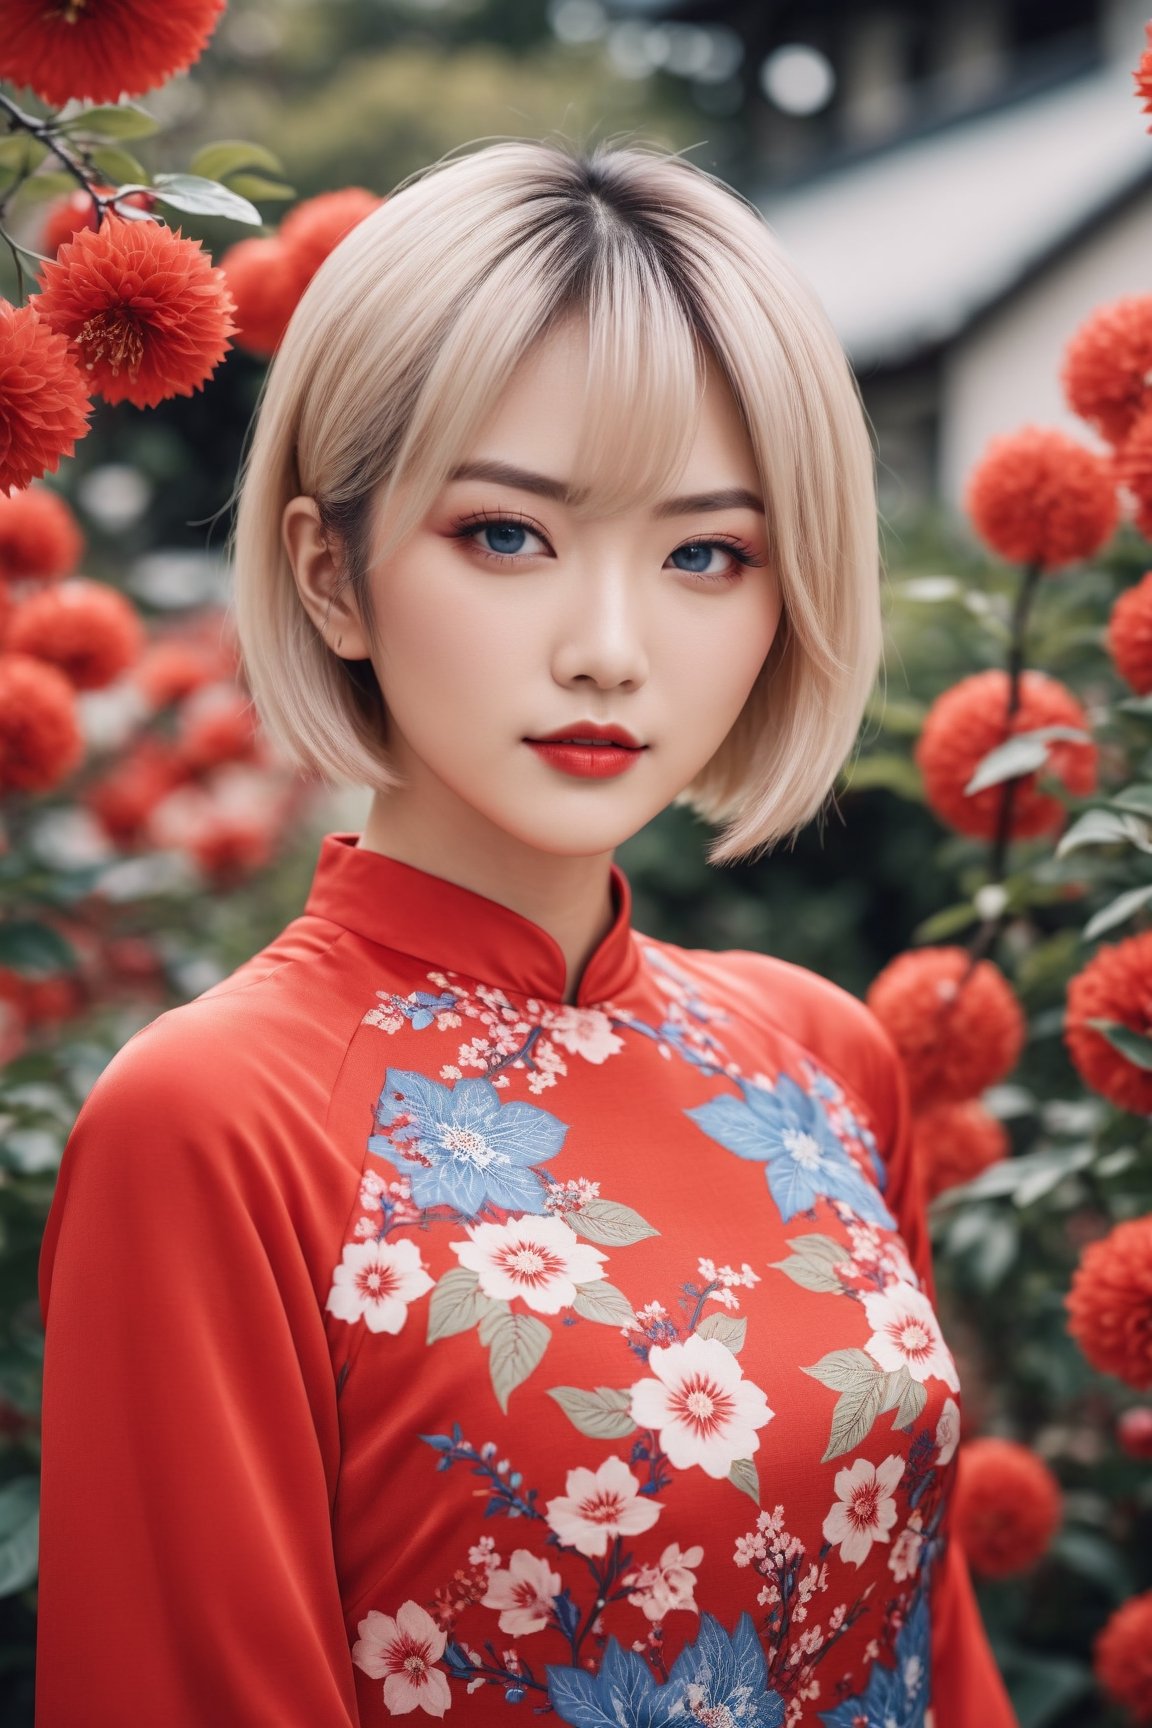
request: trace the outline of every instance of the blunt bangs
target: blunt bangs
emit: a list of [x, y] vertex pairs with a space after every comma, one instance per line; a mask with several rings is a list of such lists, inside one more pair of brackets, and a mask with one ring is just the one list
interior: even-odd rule
[[246, 679], [263, 722], [292, 761], [330, 781], [388, 790], [397, 783], [383, 746], [384, 701], [370, 661], [345, 662], [332, 652], [302, 606], [280, 531], [284, 506], [300, 492], [314, 496], [370, 638], [378, 646], [368, 575], [418, 525], [474, 442], [521, 361], [564, 319], [581, 318], [589, 338], [585, 406], [578, 440], [572, 509], [594, 517], [649, 506], [673, 491], [694, 440], [709, 360], [721, 369], [744, 420], [762, 483], [770, 550], [784, 599], [780, 628], [750, 696], [724, 743], [679, 800], [725, 829], [708, 853], [714, 863], [754, 855], [797, 833], [822, 807], [855, 743], [881, 658], [880, 573], [872, 446], [856, 383], [822, 306], [752, 206], [703, 170], [652, 145], [596, 146], [588, 155], [556, 143], [498, 142], [414, 175], [343, 239], [306, 288], [264, 381], [241, 474], [233, 547], [236, 622]]

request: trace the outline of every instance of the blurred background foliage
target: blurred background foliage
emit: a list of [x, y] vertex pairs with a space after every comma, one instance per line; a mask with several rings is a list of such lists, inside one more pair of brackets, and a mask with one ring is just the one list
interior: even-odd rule
[[[1030, 1575], [980, 1587], [983, 1610], [1025, 1728], [1075, 1728], [1118, 1721], [1091, 1692], [1090, 1640], [1117, 1602], [1152, 1585], [1152, 1490], [1147, 1467], [1126, 1456], [1113, 1440], [1114, 1419], [1132, 1395], [1090, 1370], [1065, 1332], [1062, 1299], [1079, 1248], [1105, 1222], [1150, 1204], [1130, 1175], [1152, 1159], [1148, 1121], [1111, 1112], [1084, 1091], [1058, 1036], [1066, 975], [1086, 958], [1083, 908], [1067, 890], [1084, 876], [1081, 854], [1058, 863], [1045, 842], [1013, 847], [1011, 868], [1033, 884], [1003, 938], [1030, 1031], [1018, 1072], [986, 1100], [1011, 1130], [1014, 1152], [1040, 1158], [1025, 1185], [996, 1177], [932, 1208], [941, 1303], [975, 1429], [1022, 1437], [1057, 1469], [1065, 1490], [1065, 1524], [1048, 1558]], [[142, 101], [165, 124], [148, 151], [152, 169], [180, 169], [206, 141], [244, 136], [275, 152], [298, 198], [352, 184], [385, 194], [404, 176], [466, 142], [505, 136], [640, 137], [684, 150], [741, 189], [749, 128], [729, 86], [652, 71], [640, 78], [608, 54], [593, 11], [551, 8], [529, 0], [234, 0], [203, 61]], [[925, 941], [963, 939], [972, 896], [986, 880], [988, 846], [943, 832], [923, 803], [910, 750], [933, 696], [978, 668], [1004, 664], [1015, 573], [989, 559], [954, 512], [922, 502], [885, 516], [887, 667], [855, 761], [827, 821], [760, 862], [714, 871], [704, 859], [710, 833], [684, 810], [671, 809], [622, 848], [640, 930], [690, 946], [761, 949], [820, 972], [861, 996], [891, 956]], [[357, 826], [368, 796], [347, 794], [297, 803], [270, 866], [225, 892], [206, 894], [153, 879], [122, 898], [116, 932], [148, 939], [162, 962], [148, 992], [103, 1002], [50, 1047], [18, 1059], [18, 1119], [8, 1118], [0, 1194], [0, 1491], [35, 1463], [39, 1333], [33, 1293], [39, 1238], [58, 1156], [77, 1108], [101, 1067], [137, 1026], [222, 977], [279, 932], [303, 904], [323, 831]], [[88, 544], [84, 573], [124, 589], [152, 622], [169, 623], [228, 601], [224, 548], [233, 486], [265, 366], [235, 349], [203, 392], [146, 410], [98, 404], [91, 432], [53, 483], [82, 521]], [[1108, 605], [1149, 563], [1147, 542], [1126, 530], [1102, 560], [1047, 584], [1034, 609], [1027, 659], [1068, 683], [1098, 714], [1116, 694], [1102, 640]], [[0, 1594], [0, 1715], [14, 1726], [31, 1722], [35, 1589]], [[179, 225], [216, 255], [240, 237], [235, 224], [190, 216]], [[0, 1585], [26, 1568], [25, 1537], [0, 1542]], [[1152, 779], [1152, 734], [1131, 752], [1132, 777]], [[1073, 1155], [1096, 1135], [1102, 1136], [1091, 1170]], [[0, 255], [0, 293], [15, 297], [9, 258]], [[273, 232], [283, 206], [267, 202], [267, 232]], [[1108, 859], [1095, 865], [1097, 889], [1107, 889]]]

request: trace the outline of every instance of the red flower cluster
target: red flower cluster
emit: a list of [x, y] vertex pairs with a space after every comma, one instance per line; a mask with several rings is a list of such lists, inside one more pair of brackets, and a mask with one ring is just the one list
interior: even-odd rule
[[152, 0], [99, 0], [99, 4], [86, 4], [86, 0], [4, 0], [4, 29], [0, 39], [0, 78], [31, 89], [48, 104], [60, 105], [75, 97], [97, 102], [116, 102], [122, 94], [139, 95], [198, 60], [226, 6], [226, 0], [166, 0], [159, 6]]
[[86, 434], [91, 406], [89, 394], [66, 339], [54, 331], [31, 304], [17, 308], [0, 298], [0, 494], [26, 486], [33, 478], [56, 470], [62, 457], [72, 455], [76, 442]]
[[1123, 440], [1116, 448], [1113, 459], [1113, 468], [1117, 482], [1132, 497], [1132, 518], [1139, 531], [1147, 537], [1152, 537], [1152, 404], [1140, 412]]
[[1060, 431], [1030, 425], [991, 440], [966, 489], [965, 506], [975, 528], [987, 544], [1009, 561], [1052, 569], [1093, 556], [1112, 536], [1118, 516], [1115, 478], [1107, 461]]
[[73, 513], [63, 499], [45, 486], [32, 486], [0, 499], [0, 582], [14, 582], [26, 580], [52, 581], [71, 574], [79, 563], [84, 547], [83, 538]]
[[1019, 1443], [992, 1437], [980, 1437], [964, 1443], [959, 1450], [953, 1516], [955, 1530], [974, 1570], [988, 1576], [1001, 1576], [1022, 1571], [1035, 1564], [1048, 1549], [1063, 1516], [1060, 1484], [1051, 1469], [1033, 1452]]
[[1128, 296], [1093, 311], [1066, 345], [1059, 377], [1068, 405], [1112, 444], [1124, 440], [1149, 398], [1148, 375], [1152, 368], [1152, 295]]
[[1091, 1364], [1103, 1372], [1115, 1375], [1137, 1390], [1152, 1389], [1152, 1215], [1117, 1224], [1103, 1239], [1090, 1243], [1082, 1253], [1064, 1302], [1068, 1312], [1068, 1330]]
[[1063, 1037], [1070, 1057], [1085, 1083], [1120, 1108], [1142, 1116], [1152, 1112], [1152, 1070], [1142, 1068], [1119, 1051], [1100, 1031], [1087, 1023], [1094, 1018], [1117, 1022], [1144, 1036], [1152, 1036], [1152, 932], [1143, 932], [1113, 945], [1103, 945], [1081, 971], [1071, 979], [1067, 990]]
[[348, 232], [385, 201], [375, 194], [357, 186], [319, 195], [300, 204], [286, 216], [277, 235], [240, 240], [221, 257], [220, 265], [237, 306], [237, 343], [257, 355], [268, 356], [275, 351], [301, 295], [318, 268]]
[[1130, 1711], [1135, 1722], [1142, 1724], [1152, 1722], [1152, 1590], [1127, 1600], [1112, 1614], [1093, 1644], [1093, 1667], [1098, 1686], [1115, 1703]]
[[876, 976], [866, 994], [866, 1003], [891, 1034], [906, 1067], [912, 1108], [972, 1098], [1011, 1071], [1023, 1046], [1025, 1025], [1021, 1006], [1001, 971], [989, 959], [980, 960], [969, 973], [969, 955], [960, 947], [914, 949], [898, 955]]
[[1152, 693], [1152, 571], [1149, 571], [1135, 584], [1123, 592], [1114, 603], [1110, 612], [1105, 641], [1117, 671], [1134, 692], [1142, 695]]
[[64, 674], [40, 660], [23, 654], [0, 652], [0, 795], [7, 791], [40, 792], [59, 784], [80, 764], [84, 751], [84, 739], [79, 720], [74, 689]]
[[[913, 754], [923, 776], [926, 800], [938, 817], [962, 833], [983, 838], [993, 837], [1005, 795], [1003, 782], [969, 795], [965, 789], [982, 758], [1016, 734], [1057, 723], [1089, 731], [1088, 717], [1075, 695], [1062, 684], [1038, 671], [1024, 670], [1019, 681], [1019, 706], [1008, 723], [1009, 679], [1007, 671], [993, 668], [967, 677], [945, 691], [930, 708]], [[1011, 810], [1010, 837], [1019, 839], [1058, 832], [1067, 817], [1060, 798], [1038, 791], [1038, 770], [1017, 777]], [[1096, 789], [1096, 744], [1055, 740], [1050, 745], [1044, 770], [1077, 795], [1086, 795]]]
[[42, 289], [37, 301], [37, 312], [56, 330], [67, 337], [90, 386], [111, 403], [126, 400], [139, 407], [151, 407], [172, 396], [194, 394], [225, 356], [235, 324], [233, 303], [221, 270], [214, 268], [198, 242], [155, 222], [130, 220], [109, 214], [98, 231], [82, 229], [60, 248], [56, 259], [42, 267]]
[[977, 1099], [969, 1099], [958, 1102], [937, 1104], [917, 1113], [913, 1125], [913, 1153], [924, 1175], [926, 1199], [931, 1200], [947, 1189], [970, 1181], [991, 1165], [1003, 1161], [1009, 1154], [1010, 1142], [1007, 1130]]
[[144, 646], [144, 628], [139, 615], [126, 596], [103, 583], [77, 578], [48, 587], [24, 601], [17, 609], [2, 639], [6, 650], [27, 654], [59, 668], [78, 691], [104, 688], [138, 660]]

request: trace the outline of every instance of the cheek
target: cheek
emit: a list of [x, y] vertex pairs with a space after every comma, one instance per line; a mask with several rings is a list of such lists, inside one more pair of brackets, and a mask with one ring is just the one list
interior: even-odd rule
[[736, 604], [718, 604], [711, 610], [705, 606], [668, 641], [665, 663], [673, 685], [687, 697], [697, 714], [731, 721], [739, 713], [779, 630], [783, 607], [777, 586], [749, 589], [730, 597]]

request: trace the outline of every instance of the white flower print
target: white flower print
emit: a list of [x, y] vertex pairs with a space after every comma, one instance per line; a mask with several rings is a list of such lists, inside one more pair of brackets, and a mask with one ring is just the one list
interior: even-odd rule
[[445, 1650], [447, 1635], [421, 1606], [410, 1599], [401, 1606], [395, 1618], [373, 1610], [358, 1625], [359, 1638], [351, 1650], [354, 1663], [373, 1678], [384, 1678], [383, 1701], [390, 1714], [399, 1715], [419, 1709], [432, 1716], [442, 1717], [452, 1702], [446, 1674], [434, 1666]]
[[699, 1544], [682, 1551], [677, 1543], [666, 1546], [657, 1563], [644, 1565], [637, 1571], [626, 1574], [622, 1580], [622, 1586], [631, 1588], [628, 1600], [655, 1623], [661, 1622], [668, 1613], [680, 1609], [698, 1612], [694, 1596], [696, 1577], [694, 1570], [702, 1562], [704, 1550]]
[[880, 1292], [869, 1292], [861, 1298], [873, 1334], [865, 1346], [867, 1352], [884, 1370], [895, 1371], [906, 1367], [912, 1379], [922, 1382], [931, 1377], [939, 1378], [954, 1391], [960, 1390], [955, 1364], [942, 1336], [936, 1315], [927, 1296], [907, 1285], [899, 1284]]
[[726, 1478], [734, 1461], [748, 1459], [759, 1446], [758, 1430], [774, 1416], [761, 1389], [745, 1379], [736, 1357], [720, 1341], [693, 1334], [685, 1342], [651, 1347], [647, 1362], [655, 1378], [642, 1380], [631, 1387], [631, 1416], [638, 1425], [658, 1431], [660, 1446], [674, 1467], [682, 1470], [698, 1464], [712, 1478]]
[[550, 1569], [545, 1560], [526, 1549], [517, 1549], [511, 1556], [508, 1569], [494, 1571], [489, 1575], [488, 1589], [482, 1600], [482, 1606], [500, 1609], [499, 1624], [501, 1630], [514, 1636], [528, 1635], [544, 1629], [551, 1615], [553, 1597], [562, 1591], [561, 1575]]
[[608, 1016], [598, 1009], [569, 1007], [554, 1016], [550, 1016], [547, 1021], [550, 1038], [572, 1054], [578, 1055], [593, 1065], [601, 1065], [612, 1055], [624, 1048], [624, 1042], [613, 1030]]
[[824, 1520], [823, 1535], [830, 1544], [839, 1546], [842, 1560], [860, 1566], [867, 1557], [874, 1541], [889, 1542], [889, 1533], [898, 1516], [893, 1491], [904, 1472], [904, 1461], [896, 1455], [890, 1455], [878, 1467], [865, 1458], [858, 1458], [851, 1467], [839, 1470], [833, 1480], [837, 1499]]
[[343, 1250], [342, 1263], [335, 1268], [332, 1287], [327, 1298], [326, 1309], [338, 1318], [353, 1323], [363, 1319], [370, 1332], [396, 1334], [400, 1332], [407, 1318], [408, 1304], [431, 1289], [434, 1281], [424, 1269], [418, 1249], [412, 1241], [404, 1239], [392, 1243], [377, 1240], [348, 1243]]
[[943, 1406], [937, 1426], [935, 1439], [938, 1450], [937, 1464], [942, 1467], [951, 1462], [960, 1439], [960, 1411], [955, 1401], [949, 1398]]
[[583, 1467], [574, 1468], [567, 1473], [566, 1495], [548, 1501], [546, 1511], [547, 1522], [563, 1544], [572, 1547], [585, 1556], [604, 1556], [610, 1538], [638, 1534], [652, 1527], [662, 1509], [662, 1504], [639, 1494], [639, 1483], [624, 1461], [617, 1456], [610, 1456], [595, 1472]]
[[922, 1516], [918, 1511], [913, 1513], [908, 1525], [901, 1532], [893, 1544], [888, 1560], [888, 1566], [897, 1581], [902, 1582], [918, 1571], [924, 1542]]
[[555, 1215], [540, 1214], [513, 1218], [501, 1224], [482, 1224], [468, 1227], [469, 1240], [450, 1244], [463, 1266], [477, 1274], [482, 1293], [495, 1300], [508, 1300], [520, 1296], [531, 1310], [552, 1315], [573, 1304], [577, 1286], [604, 1279], [602, 1265], [608, 1257], [593, 1246], [580, 1242], [572, 1228]]

